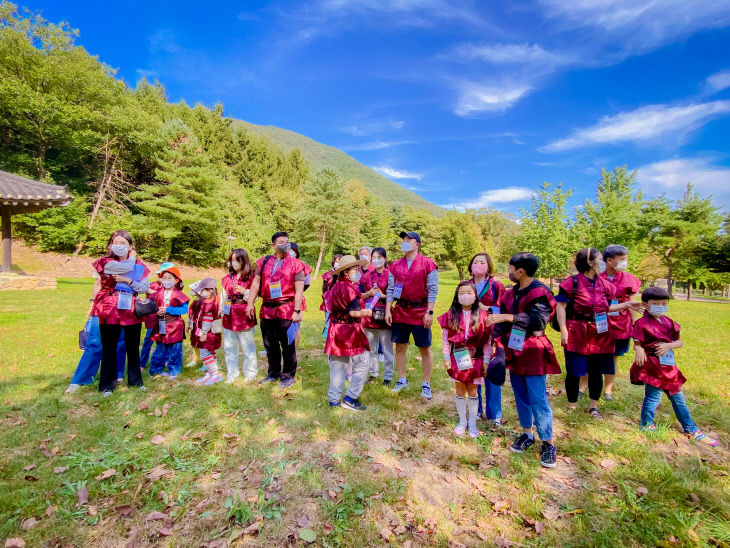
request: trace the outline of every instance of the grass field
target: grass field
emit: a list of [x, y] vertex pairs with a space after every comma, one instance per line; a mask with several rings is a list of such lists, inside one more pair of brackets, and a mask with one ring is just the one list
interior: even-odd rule
[[[602, 405], [606, 421], [594, 422], [582, 409], [568, 413], [560, 375], [549, 379], [559, 454], [557, 469], [541, 469], [536, 450], [518, 457], [506, 449], [518, 424], [509, 382], [504, 389], [505, 430], [497, 431], [479, 423], [485, 434], [477, 440], [456, 439], [451, 432], [456, 420], [452, 389], [439, 358], [434, 374], [434, 399], [429, 404], [420, 399], [420, 369], [414, 353], [409, 360], [412, 389], [396, 396], [380, 385], [367, 385], [361, 398], [370, 408], [363, 415], [327, 408], [328, 371], [321, 341], [322, 314], [311, 309], [305, 317], [297, 383], [289, 391], [255, 385], [193, 386], [199, 371], [186, 368], [178, 381], [144, 379], [150, 391], [122, 388], [103, 401], [94, 386], [70, 395], [63, 394], [81, 354], [75, 347], [88, 302], [92, 280], [61, 279], [55, 291], [0, 293], [0, 539], [23, 538], [28, 546], [114, 546], [125, 545], [202, 546], [307, 544], [327, 546], [419, 545], [640, 546], [730, 545], [730, 453], [730, 304], [672, 301], [669, 314], [682, 325], [685, 345], [676, 355], [688, 381], [686, 391], [695, 423], [723, 440], [719, 450], [696, 445], [682, 436], [666, 398], [658, 410], [658, 430], [649, 437], [636, 429], [643, 389], [627, 383], [628, 359], [623, 358], [614, 401]], [[437, 313], [445, 310], [457, 280], [444, 275]], [[310, 309], [319, 304], [318, 296], [310, 294]]]

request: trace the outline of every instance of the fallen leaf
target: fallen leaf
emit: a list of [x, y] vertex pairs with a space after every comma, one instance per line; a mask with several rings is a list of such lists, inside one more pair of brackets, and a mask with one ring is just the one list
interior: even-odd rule
[[508, 548], [513, 546], [517, 546], [519, 545], [510, 540], [503, 537], [496, 537], [494, 541], [495, 545], [496, 546], [500, 548]]
[[325, 536], [330, 534], [334, 528], [329, 524], [325, 524], [322, 529], [323, 529], [323, 533]]
[[5, 542], [5, 548], [25, 548], [26, 545], [25, 541], [21, 538], [8, 538]]
[[330, 489], [327, 492], [329, 498], [333, 500], [337, 498], [337, 494], [334, 490]]
[[123, 414], [123, 416], [127, 416], [131, 415], [132, 411], [130, 410], [126, 410]]
[[168, 517], [166, 514], [158, 511], [154, 511], [150, 513], [145, 517], [145, 521], [153, 521], [165, 519]]
[[315, 531], [311, 529], [304, 528], [299, 530], [299, 538], [303, 540], [308, 543], [311, 543], [315, 541], [317, 536]]
[[68, 434], [67, 437], [67, 441], [72, 441], [76, 436], [77, 438], [77, 434]]
[[304, 528], [308, 526], [310, 521], [308, 516], [306, 514], [302, 514], [297, 523], [298, 527]]
[[161, 435], [154, 435], [150, 441], [153, 445], [165, 444], [164, 443], [166, 442], [165, 438]]
[[259, 522], [255, 522], [250, 525], [244, 529], [243, 534], [255, 536], [259, 533]]
[[157, 531], [158, 534], [166, 537], [171, 535], [172, 531], [171, 527], [167, 526], [164, 526]]
[[162, 415], [163, 417], [167, 415], [170, 407], [171, 406], [167, 403], [165, 403], [162, 407], [162, 411], [161, 409]]
[[88, 503], [89, 491], [88, 487], [85, 486], [77, 491], [77, 502], [76, 507], [79, 507]]
[[23, 471], [28, 472], [36, 468], [36, 465], [34, 464], [29, 464], [23, 468]]
[[172, 476], [174, 472], [166, 469], [164, 464], [162, 465], [158, 465], [152, 468], [147, 474], [147, 478], [152, 481], [155, 481], [165, 476]]
[[22, 524], [22, 529], [24, 530], [28, 530], [33, 528], [37, 525], [37, 521], [35, 517], [31, 517], [31, 518], [25, 520]]
[[144, 436], [143, 432], [138, 432], [140, 433], [135, 434], [135, 437], [138, 439], [142, 439]]
[[149, 409], [149, 405], [145, 402], [141, 402], [137, 407], [139, 411], [143, 411], [144, 410]]
[[271, 418], [268, 422], [269, 427], [270, 426], [273, 426], [275, 423], [276, 422], [275, 418]]
[[45, 515], [49, 517], [55, 513], [57, 509], [57, 505], [50, 505], [46, 508], [45, 513]]
[[38, 478], [34, 476], [27, 474], [23, 478], [27, 481], [38, 481]]
[[391, 529], [387, 527], [384, 527], [378, 532], [385, 541], [389, 541], [390, 537], [391, 537], [392, 533]]
[[544, 523], [537, 521], [536, 521], [534, 526], [536, 534], [541, 535], [544, 531], [545, 527]]
[[644, 496], [648, 494], [648, 489], [644, 486], [638, 486], [636, 490], [636, 494], [639, 498]]
[[700, 498], [695, 493], [691, 493], [690, 492], [689, 497], [693, 503], [699, 505], [701, 502]]
[[113, 476], [117, 473], [115, 469], [107, 469], [100, 475], [95, 477], [96, 480], [103, 480]]
[[508, 500], [497, 500], [493, 505], [493, 510], [497, 512], [499, 512], [508, 509], [512, 503]]
[[55, 475], [56, 474], [60, 474], [65, 472], [70, 468], [67, 466], [62, 466], [60, 467], [54, 467], [53, 471]]
[[162, 416], [162, 412], [160, 408], [159, 407], [155, 407], [154, 412], [155, 417], [160, 417]]
[[220, 479], [221, 475], [221, 472], [215, 472], [211, 473], [211, 478], [215, 480], [216, 480]]
[[113, 509], [119, 514], [125, 516], [130, 514], [132, 509], [130, 505], [126, 504], [128, 505], [123, 505], [117, 506]]
[[92, 505], [88, 505], [90, 506], [87, 506], [87, 514], [93, 517], [97, 515], [97, 507]]
[[600, 461], [600, 466], [604, 468], [605, 469], [611, 470], [617, 466], [617, 464], [615, 460], [609, 458], [605, 458]]
[[695, 543], [699, 543], [700, 539], [696, 532], [692, 529], [687, 530], [687, 535], [690, 540]]
[[553, 521], [559, 518], [561, 514], [560, 509], [556, 506], [548, 506], [541, 511], [541, 512], [544, 517], [549, 521]]
[[322, 424], [318, 421], [314, 420], [313, 423], [314, 425], [318, 426], [322, 426]]

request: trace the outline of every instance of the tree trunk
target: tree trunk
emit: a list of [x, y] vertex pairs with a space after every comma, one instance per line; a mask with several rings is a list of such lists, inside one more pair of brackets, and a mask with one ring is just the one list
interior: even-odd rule
[[554, 281], [555, 278], [554, 277], [550, 277], [549, 279], [550, 285], [549, 284], [551, 292], [553, 291]]
[[691, 280], [688, 280], [687, 283], [687, 301], [689, 301], [691, 297], [691, 292], [692, 284]]
[[317, 261], [314, 275], [313, 279], [318, 279], [318, 275], [322, 260], [325, 246], [326, 238], [326, 227], [323, 230], [321, 243]]
[[464, 279], [463, 273], [463, 269], [459, 266], [457, 264], [457, 269], [459, 276], [460, 281], [463, 281]]
[[668, 262], [667, 283], [667, 289], [669, 296], [670, 299], [673, 299], [672, 284], [672, 278], [673, 270], [672, 266], [673, 266], [671, 262]]

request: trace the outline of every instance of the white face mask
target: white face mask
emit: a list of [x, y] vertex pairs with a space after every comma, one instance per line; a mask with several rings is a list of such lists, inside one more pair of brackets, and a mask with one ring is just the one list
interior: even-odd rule
[[652, 315], [657, 316], [663, 316], [667, 314], [668, 312], [668, 305], [650, 305], [649, 307], [649, 311]]
[[339, 262], [335, 262], [333, 266], [334, 271], [335, 270], [339, 268]]
[[406, 253], [412, 250], [413, 249], [413, 245], [408, 242], [403, 241], [400, 247], [400, 248], [402, 252]]
[[355, 272], [350, 274], [349, 276], [350, 280], [354, 283], [358, 283], [360, 281], [361, 277], [361, 273], [359, 270]]
[[364, 254], [359, 254], [360, 260], [363, 260], [370, 261], [370, 257], [368, 255]]
[[374, 258], [376, 259], [372, 259], [372, 264], [377, 268], [378, 268], [382, 267], [385, 263], [385, 259], [381, 258]]
[[127, 255], [129, 251], [129, 246], [124, 244], [114, 244], [111, 246], [111, 250], [113, 254], [119, 257], [122, 257]]
[[175, 280], [163, 280], [162, 279], [161, 284], [164, 288], [168, 289], [172, 288], [175, 284], [176, 283]]
[[240, 270], [241, 266], [241, 263], [238, 261], [231, 261], [231, 267], [236, 271]]
[[460, 304], [464, 306], [468, 306], [472, 305], [475, 301], [476, 300], [474, 295], [470, 293], [468, 294], [459, 294], [458, 296], [458, 300]]
[[628, 269], [628, 261], [626, 260], [622, 260], [616, 265], [616, 269], [622, 271], [624, 271]]

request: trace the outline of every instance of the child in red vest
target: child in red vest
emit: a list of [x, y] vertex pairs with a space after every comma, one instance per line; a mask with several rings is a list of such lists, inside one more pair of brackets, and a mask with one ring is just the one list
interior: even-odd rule
[[[189, 297], [182, 292], [184, 286], [179, 269], [173, 265], [161, 272], [159, 277], [160, 287], [151, 297], [157, 304], [159, 308], [153, 325], [151, 338], [156, 344], [150, 363], [150, 376], [159, 375], [175, 378], [181, 373], [183, 355], [182, 342], [184, 335], [185, 323], [181, 316], [187, 313]], [[166, 363], [168, 371], [164, 371]]]
[[664, 392], [670, 400], [676, 417], [682, 426], [684, 433], [695, 440], [715, 448], [720, 442], [707, 436], [693, 423], [681, 387], [687, 380], [676, 365], [674, 350], [682, 347], [683, 343], [680, 337], [680, 325], [667, 317], [669, 295], [665, 289], [658, 287], [649, 287], [642, 294], [642, 302], [648, 307], [642, 318], [638, 319], [634, 325], [631, 335], [634, 340], [635, 358], [630, 374], [633, 384], [645, 384], [645, 395], [641, 412], [641, 427], [651, 430], [655, 430], [654, 421], [655, 412]]
[[216, 320], [220, 322], [221, 311], [220, 300], [217, 294], [217, 281], [213, 278], [204, 278], [200, 283], [198, 290], [200, 297], [191, 305], [189, 314], [191, 334], [191, 343], [194, 348], [199, 348], [201, 358], [206, 369], [206, 374], [195, 382], [208, 386], [222, 381], [223, 377], [219, 372], [216, 355], [216, 351], [221, 347], [221, 335], [222, 327], [218, 330], [214, 324]]
[[484, 383], [483, 361], [491, 355], [489, 344], [491, 329], [486, 327], [488, 312], [479, 307], [477, 290], [472, 281], [462, 281], [457, 285], [450, 309], [437, 319], [443, 331], [443, 355], [448, 374], [455, 382], [455, 398], [459, 421], [453, 432], [460, 437], [467, 429], [467, 404], [464, 398], [468, 392], [469, 397], [468, 432], [473, 439], [479, 435], [476, 423], [478, 408], [477, 385]]

